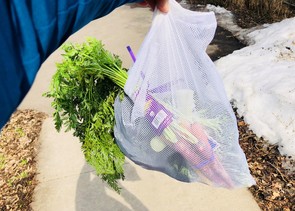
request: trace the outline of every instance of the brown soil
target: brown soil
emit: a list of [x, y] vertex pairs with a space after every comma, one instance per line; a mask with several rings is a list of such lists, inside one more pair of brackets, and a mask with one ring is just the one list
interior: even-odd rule
[[240, 144], [246, 155], [247, 160], [251, 173], [257, 184], [249, 188], [250, 191], [261, 209], [266, 211], [273, 210], [281, 210], [288, 211], [295, 210], [295, 174], [294, 170], [295, 166], [295, 162], [290, 157], [282, 156], [278, 150], [278, 146], [269, 144], [265, 139], [257, 137], [249, 128], [248, 124], [244, 122], [243, 118], [236, 115], [238, 121]]
[[41, 129], [42, 123], [46, 116], [45, 114], [32, 110], [24, 110], [20, 111], [16, 111], [12, 116], [10, 120], [2, 130], [0, 136], [0, 211], [13, 210], [31, 210], [30, 203], [31, 203], [34, 189], [37, 183], [36, 176], [37, 172], [36, 163], [36, 157], [39, 143], [38, 140]]

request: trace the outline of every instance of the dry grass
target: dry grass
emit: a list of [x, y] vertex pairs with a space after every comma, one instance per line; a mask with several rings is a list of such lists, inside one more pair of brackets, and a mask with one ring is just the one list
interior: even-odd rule
[[243, 13], [245, 12], [249, 14], [253, 15], [259, 19], [261, 19], [261, 22], [268, 20], [268, 22], [273, 22], [281, 20], [290, 17], [294, 16], [295, 12], [294, 13], [295, 5], [295, 0], [186, 0], [192, 4], [210, 4], [217, 5], [228, 8], [231, 10]]

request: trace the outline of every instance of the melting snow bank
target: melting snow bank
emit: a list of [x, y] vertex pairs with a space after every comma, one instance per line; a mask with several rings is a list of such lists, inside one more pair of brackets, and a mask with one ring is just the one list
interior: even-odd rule
[[[280, 153], [295, 157], [295, 18], [287, 19], [280, 22], [268, 25], [264, 25], [262, 29], [242, 29], [234, 24], [232, 15], [224, 9], [208, 5], [209, 9], [215, 11], [217, 15], [218, 22], [234, 34], [237, 34], [252, 45], [246, 47], [216, 61], [216, 65], [223, 79], [226, 90], [229, 98], [233, 100], [238, 110], [239, 114], [245, 117], [245, 121], [249, 124], [251, 129], [259, 136], [266, 138], [272, 144], [279, 144]], [[225, 17], [223, 20], [222, 13]]]
[[206, 7], [207, 10], [212, 11], [215, 13], [217, 21], [219, 26], [227, 30], [232, 33], [235, 37], [245, 44], [249, 44], [247, 45], [253, 44], [253, 41], [246, 36], [253, 31], [267, 27], [270, 24], [266, 24], [259, 26], [247, 29], [242, 28], [237, 25], [235, 21], [235, 18], [231, 11], [229, 11], [222, 7], [208, 4]]

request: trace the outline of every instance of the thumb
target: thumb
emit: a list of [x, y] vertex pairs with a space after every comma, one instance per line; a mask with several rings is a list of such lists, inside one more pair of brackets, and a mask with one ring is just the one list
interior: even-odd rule
[[157, 8], [162, 12], [167, 13], [169, 11], [169, 7], [168, 0], [158, 0], [157, 3]]

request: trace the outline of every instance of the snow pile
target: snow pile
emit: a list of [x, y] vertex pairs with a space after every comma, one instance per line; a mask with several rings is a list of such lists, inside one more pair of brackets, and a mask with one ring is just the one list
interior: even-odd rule
[[229, 98], [234, 100], [240, 115], [244, 115], [246, 123], [250, 124], [250, 128], [259, 136], [265, 137], [270, 143], [280, 145], [280, 153], [295, 156], [295, 26], [295, 18], [265, 26], [266, 28], [253, 31], [246, 36], [249, 41], [254, 44], [237, 51], [232, 54], [222, 58], [215, 63], [223, 78], [225, 87]]
[[219, 26], [229, 31], [238, 39], [242, 42], [249, 45], [254, 43], [252, 42], [253, 41], [248, 39], [247, 35], [253, 31], [267, 27], [270, 24], [266, 24], [251, 28], [248, 29], [239, 27], [236, 23], [235, 18], [231, 11], [229, 11], [222, 7], [208, 4], [207, 6], [206, 4], [206, 9], [215, 13], [217, 21]]
[[234, 15], [229, 11], [222, 7], [208, 4], [207, 6], [206, 4], [206, 9], [210, 10], [208, 11], [212, 11], [215, 13], [217, 21], [219, 26], [226, 29], [234, 34], [238, 33], [244, 30], [244, 29], [235, 24]]

